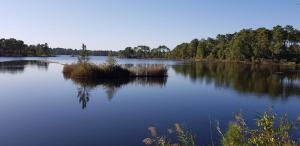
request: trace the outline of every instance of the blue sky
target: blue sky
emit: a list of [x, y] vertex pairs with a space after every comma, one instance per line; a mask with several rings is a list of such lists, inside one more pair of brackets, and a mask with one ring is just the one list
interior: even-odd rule
[[292, 25], [300, 30], [300, 0], [42, 0], [0, 0], [0, 37], [21, 39], [30, 44], [34, 44], [47, 42], [52, 47], [80, 48], [82, 42], [87, 44], [88, 49], [102, 49], [116, 50], [123, 49], [127, 46], [146, 45], [153, 47], [164, 44], [172, 48], [178, 44], [184, 42], [188, 42], [195, 38], [200, 38], [215, 37], [217, 34], [232, 33], [243, 28], [250, 28], [265, 27], [270, 28], [276, 25]]

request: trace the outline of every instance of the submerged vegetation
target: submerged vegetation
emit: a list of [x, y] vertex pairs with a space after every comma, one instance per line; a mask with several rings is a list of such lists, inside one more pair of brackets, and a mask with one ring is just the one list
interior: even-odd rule
[[[300, 119], [299, 117], [292, 121], [288, 119], [288, 117], [286, 114], [278, 118], [276, 114], [271, 111], [266, 111], [258, 117], [255, 121], [255, 126], [249, 127], [247, 123], [241, 114], [236, 115], [234, 121], [230, 122], [228, 126], [227, 131], [223, 134], [219, 126], [216, 126], [216, 130], [217, 130], [220, 136], [219, 141], [215, 142], [212, 141], [211, 145], [216, 145], [213, 143], [217, 143], [224, 146], [267, 146], [265, 145], [274, 146], [295, 146], [300, 144], [299, 138], [300, 138], [298, 134], [299, 130]], [[168, 135], [159, 136], [155, 127], [149, 127], [149, 129], [151, 136], [142, 140], [145, 145], [171, 146], [192, 146], [201, 145], [201, 142], [196, 142], [195, 134], [189, 131], [184, 129], [180, 124], [176, 123], [175, 125], [175, 129], [168, 129]]]

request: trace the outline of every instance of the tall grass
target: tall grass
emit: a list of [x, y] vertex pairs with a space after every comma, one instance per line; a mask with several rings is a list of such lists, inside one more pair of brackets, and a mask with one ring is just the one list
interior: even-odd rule
[[151, 67], [139, 67], [131, 69], [124, 68], [118, 65], [112, 65], [104, 64], [98, 65], [91, 63], [75, 63], [73, 64], [66, 64], [63, 69], [63, 71], [64, 77], [69, 78], [75, 78], [73, 79], [80, 78], [87, 78], [91, 79], [104, 78], [119, 78], [138, 77], [166, 77], [167, 75], [167, 68], [163, 66]]
[[162, 77], [167, 76], [167, 68], [165, 66], [161, 65], [158, 65], [154, 66], [142, 66], [132, 67], [130, 70], [133, 75], [131, 76], [142, 77]]
[[[185, 129], [184, 129], [182, 125], [178, 123], [176, 123], [172, 129], [168, 129], [168, 135], [169, 136], [159, 136], [156, 127], [154, 127], [152, 126], [147, 129], [150, 131], [150, 137], [144, 139], [143, 142], [145, 145], [149, 145], [166, 146], [196, 146], [195, 136], [189, 131]], [[174, 136], [176, 137], [176, 140], [174, 141], [169, 137], [175, 137]]]

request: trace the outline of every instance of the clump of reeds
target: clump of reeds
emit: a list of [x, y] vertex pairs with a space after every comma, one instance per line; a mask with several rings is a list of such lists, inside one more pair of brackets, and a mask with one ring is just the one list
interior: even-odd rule
[[89, 63], [76, 63], [74, 64], [68, 64], [64, 65], [63, 71], [64, 77], [69, 78], [93, 78], [100, 74], [102, 72], [100, 68], [97, 65]]
[[133, 75], [133, 76], [138, 77], [163, 77], [167, 76], [167, 69], [166, 67], [162, 65], [157, 65], [159, 66], [147, 66], [139, 67], [141, 66], [134, 67], [133, 66], [130, 70]]
[[143, 67], [131, 69], [124, 68], [118, 65], [114, 65], [104, 64], [98, 65], [91, 63], [76, 63], [72, 64], [66, 64], [63, 69], [63, 73], [65, 78], [69, 78], [78, 79], [83, 78], [87, 79], [112, 78], [118, 78], [139, 77], [166, 77], [167, 75], [167, 68], [163, 67], [164, 66], [150, 67]]

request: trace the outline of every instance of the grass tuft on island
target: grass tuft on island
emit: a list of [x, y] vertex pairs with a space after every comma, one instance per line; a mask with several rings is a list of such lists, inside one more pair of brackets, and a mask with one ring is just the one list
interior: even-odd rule
[[93, 63], [74, 63], [72, 64], [68, 64], [64, 65], [63, 72], [63, 73], [66, 78], [80, 79], [91, 79], [112, 78], [120, 78], [141, 77], [166, 77], [167, 75], [167, 67], [163, 66], [143, 67], [131, 69], [124, 68], [119, 65], [114, 65], [102, 64], [98, 65]]

